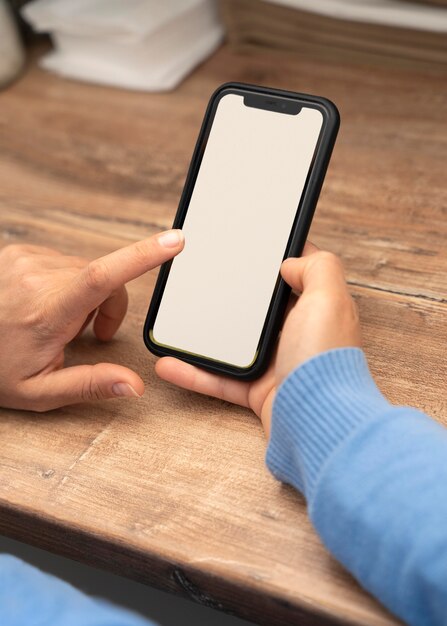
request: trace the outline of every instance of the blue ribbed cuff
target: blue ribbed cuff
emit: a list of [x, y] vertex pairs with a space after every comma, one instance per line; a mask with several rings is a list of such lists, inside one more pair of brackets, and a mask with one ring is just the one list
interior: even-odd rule
[[379, 416], [391, 406], [378, 389], [370, 373], [364, 353], [360, 348], [338, 348], [321, 354], [308, 360], [288, 375], [278, 389], [273, 406], [271, 434], [266, 456], [267, 466], [276, 478], [297, 488], [311, 501], [320, 475], [327, 461], [339, 448], [362, 424]]

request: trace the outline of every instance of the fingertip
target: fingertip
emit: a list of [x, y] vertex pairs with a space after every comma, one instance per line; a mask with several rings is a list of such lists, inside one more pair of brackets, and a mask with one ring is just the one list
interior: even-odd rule
[[156, 371], [157, 371], [164, 368], [165, 364], [169, 364], [170, 361], [175, 360], [173, 357], [168, 357], [162, 357], [157, 360], [155, 364], [155, 367]]
[[310, 256], [308, 255], [314, 254], [320, 250], [316, 245], [309, 241], [306, 241], [305, 245], [303, 249], [302, 255], [298, 257], [288, 257], [282, 262], [281, 271], [284, 267], [287, 271], [293, 267], [303, 259], [303, 257]]
[[170, 248], [173, 250], [176, 248], [181, 249], [184, 245], [184, 232], [180, 229], [173, 229], [162, 232], [157, 238], [158, 242], [162, 247], [166, 248]]
[[140, 398], [142, 396], [134, 388], [133, 386], [128, 383], [121, 382], [117, 382], [112, 385], [112, 392], [114, 396], [121, 397], [136, 397]]
[[93, 327], [93, 331], [95, 336], [100, 342], [105, 343], [111, 341], [115, 333], [115, 332], [111, 333], [106, 329], [98, 323], [94, 323]]
[[284, 281], [290, 286], [294, 289], [298, 289], [301, 290], [302, 286], [302, 276], [303, 264], [304, 262], [302, 258], [290, 257], [284, 261], [281, 267], [281, 275]]
[[157, 375], [161, 378], [163, 378], [163, 374], [165, 367], [164, 361], [169, 360], [169, 357], [163, 357], [156, 361], [154, 368]]
[[118, 330], [118, 326], [114, 324], [105, 316], [98, 312], [95, 318], [93, 325], [93, 332], [97, 340], [103, 343], [106, 343], [111, 341]]
[[156, 362], [155, 367], [156, 374], [161, 378], [166, 381], [171, 382], [177, 379], [179, 371], [181, 371], [184, 366], [188, 367], [188, 364], [186, 364], [181, 360], [174, 357], [162, 357]]
[[110, 342], [114, 337], [118, 331], [121, 324], [121, 320], [119, 323], [113, 323], [109, 320], [106, 320], [98, 314], [93, 325], [93, 331], [95, 336], [100, 342], [105, 343]]
[[[132, 395], [142, 397], [145, 391], [145, 386], [143, 381], [137, 373], [126, 367], [119, 365], [111, 363], [107, 364], [101, 364], [93, 367], [101, 367], [104, 378], [104, 382], [108, 379], [113, 395]], [[115, 385], [129, 385], [135, 393], [133, 394], [116, 394], [114, 390]]]
[[[130, 370], [128, 371], [133, 375], [126, 377], [126, 380], [121, 380], [113, 384], [112, 389], [116, 388], [116, 385], [128, 385], [134, 393], [132, 394], [120, 394], [123, 395], [133, 395], [140, 398], [144, 395], [145, 387], [144, 383], [140, 377], [135, 373]], [[119, 393], [115, 395], [120, 395]]]
[[288, 258], [284, 260], [281, 266], [280, 270], [282, 275], [288, 275], [293, 271], [300, 259], [295, 257], [288, 257]]

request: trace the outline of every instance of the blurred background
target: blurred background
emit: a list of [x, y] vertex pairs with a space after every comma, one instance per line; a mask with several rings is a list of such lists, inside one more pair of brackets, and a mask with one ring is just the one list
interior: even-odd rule
[[211, 54], [225, 41], [235, 49], [254, 46], [285, 50], [306, 58], [347, 60], [362, 63], [386, 63], [390, 65], [420, 67], [446, 64], [447, 42], [446, 0], [316, 0], [312, 2], [304, 0], [170, 0], [166, 2], [151, 0], [108, 1], [104, 0], [0, 0], [0, 84], [6, 84], [22, 72], [31, 48], [39, 39], [45, 52], [38, 61], [42, 67], [70, 78], [137, 90], [162, 91], [173, 89], [201, 62]]

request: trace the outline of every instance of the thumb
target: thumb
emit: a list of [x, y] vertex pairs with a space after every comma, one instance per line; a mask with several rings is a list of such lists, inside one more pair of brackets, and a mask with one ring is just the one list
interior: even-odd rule
[[304, 281], [303, 277], [306, 259], [304, 257], [298, 258], [294, 258], [290, 257], [283, 262], [281, 268], [281, 276], [290, 287], [295, 291], [302, 292], [304, 288]]
[[54, 371], [42, 376], [28, 379], [27, 386], [24, 390], [30, 410], [45, 411], [71, 404], [112, 398], [135, 397], [141, 397], [144, 392], [144, 384], [141, 378], [133, 371], [120, 365], [109, 363], [101, 363], [93, 365], [85, 365], [70, 367]]
[[302, 254], [302, 256], [298, 258], [292, 257], [285, 259], [281, 267], [281, 273], [282, 277], [294, 290], [303, 291], [304, 287], [304, 272], [306, 264], [306, 260], [309, 256], [313, 255], [319, 251], [319, 248], [307, 239]]
[[281, 267], [281, 274], [283, 279], [295, 290], [300, 292], [316, 290], [320, 290], [330, 294], [335, 291], [346, 290], [346, 281], [344, 275], [343, 265], [338, 257], [332, 253], [327, 251], [317, 251], [300, 258], [289, 258], [284, 261]]

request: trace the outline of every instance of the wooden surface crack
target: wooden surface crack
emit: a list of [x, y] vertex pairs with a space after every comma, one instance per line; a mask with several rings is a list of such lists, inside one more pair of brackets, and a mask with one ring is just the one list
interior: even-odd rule
[[55, 484], [54, 489], [55, 490], [64, 485], [70, 477], [73, 471], [81, 461], [85, 460], [98, 443], [100, 441], [108, 434], [115, 419], [113, 419], [91, 439], [85, 448], [74, 460], [64, 473], [60, 480]]
[[411, 297], [443, 304], [447, 304], [447, 298], [442, 297], [430, 296], [426, 294], [418, 293], [391, 288], [383, 287], [378, 286], [351, 280], [346, 280], [350, 286], [358, 287], [395, 295], [407, 297]]

